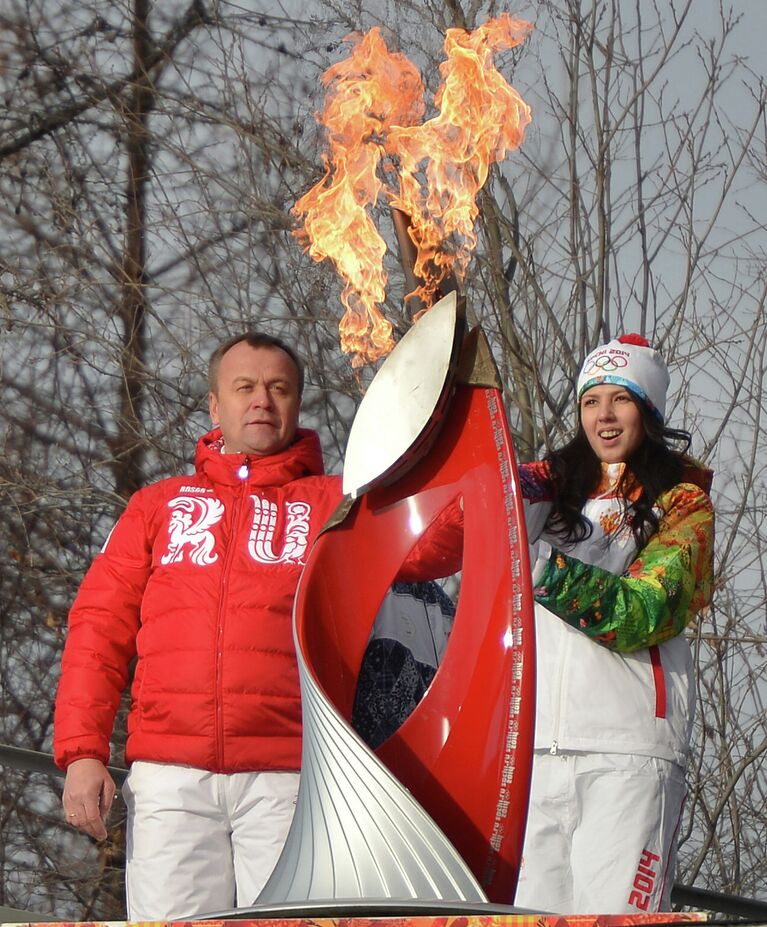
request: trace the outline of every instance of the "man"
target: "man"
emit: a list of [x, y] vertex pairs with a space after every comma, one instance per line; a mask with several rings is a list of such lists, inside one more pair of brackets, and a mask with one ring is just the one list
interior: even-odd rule
[[62, 803], [69, 822], [98, 840], [107, 836], [104, 822], [116, 788], [106, 768], [115, 714], [135, 656], [126, 758], [131, 767], [125, 788], [128, 817], [126, 893], [130, 921], [181, 918], [253, 903], [279, 856], [293, 814], [300, 761], [301, 726], [299, 685], [290, 618], [296, 586], [311, 543], [341, 498], [340, 479], [324, 475], [318, 436], [297, 426], [304, 373], [294, 351], [279, 339], [250, 332], [220, 345], [211, 358], [209, 408], [214, 428], [198, 442], [195, 475], [170, 478], [140, 490], [133, 497], [86, 576], [72, 609], [56, 705], [54, 742], [57, 762], [67, 773]]

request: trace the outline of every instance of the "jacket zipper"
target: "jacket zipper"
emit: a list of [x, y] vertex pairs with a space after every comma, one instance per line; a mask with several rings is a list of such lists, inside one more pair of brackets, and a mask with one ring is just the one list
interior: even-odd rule
[[561, 671], [558, 675], [554, 699], [552, 701], [552, 705], [555, 711], [552, 727], [552, 742], [550, 746], [549, 753], [553, 755], [557, 754], [561, 734], [560, 729], [563, 712], [563, 708], [562, 703], [566, 687], [563, 682], [565, 676], [568, 671], [568, 667], [571, 647], [570, 634], [564, 635], [564, 651], [561, 662]]
[[239, 494], [235, 496], [230, 525], [230, 532], [223, 566], [220, 597], [216, 631], [215, 697], [215, 727], [216, 761], [218, 770], [224, 769], [223, 683], [223, 649], [224, 627], [230, 575], [232, 561], [236, 553], [237, 541], [239, 534], [239, 512], [248, 489], [245, 481], [249, 473], [249, 462], [247, 457], [237, 472], [242, 481]]

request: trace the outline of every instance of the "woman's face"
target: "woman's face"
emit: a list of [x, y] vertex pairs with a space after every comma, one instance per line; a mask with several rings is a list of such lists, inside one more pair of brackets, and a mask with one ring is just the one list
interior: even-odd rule
[[580, 402], [581, 423], [591, 448], [602, 462], [609, 463], [626, 462], [639, 447], [646, 436], [640, 409], [630, 392], [626, 389], [616, 385], [603, 384], [591, 388], [584, 393]]

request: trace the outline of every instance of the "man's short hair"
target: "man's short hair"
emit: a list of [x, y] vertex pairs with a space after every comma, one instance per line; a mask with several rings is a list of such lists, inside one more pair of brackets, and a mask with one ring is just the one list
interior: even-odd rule
[[251, 347], [256, 348], [264, 347], [281, 349], [292, 359], [297, 371], [299, 399], [302, 395], [304, 384], [304, 366], [299, 356], [293, 348], [280, 338], [261, 332], [249, 331], [231, 338], [217, 347], [211, 355], [208, 368], [208, 381], [210, 392], [216, 393], [219, 366], [222, 358], [230, 349], [243, 341]]

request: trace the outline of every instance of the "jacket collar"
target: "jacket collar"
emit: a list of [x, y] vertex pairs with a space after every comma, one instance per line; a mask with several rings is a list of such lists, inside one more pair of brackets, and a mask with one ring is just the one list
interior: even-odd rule
[[253, 486], [281, 486], [296, 479], [325, 473], [318, 433], [311, 430], [298, 428], [296, 439], [288, 448], [276, 454], [264, 456], [222, 453], [223, 439], [218, 427], [199, 438], [194, 462], [197, 472], [203, 473], [214, 482], [237, 486], [244, 481]]
[[[694, 484], [710, 495], [714, 472], [696, 461], [692, 461], [684, 466], [683, 474], [681, 482]], [[603, 462], [601, 465], [602, 469], [601, 479], [596, 491], [597, 495], [608, 494], [614, 490], [626, 469], [626, 463], [618, 463], [608, 464]], [[629, 498], [635, 498], [641, 490], [635, 482], [631, 479], [628, 489]]]

